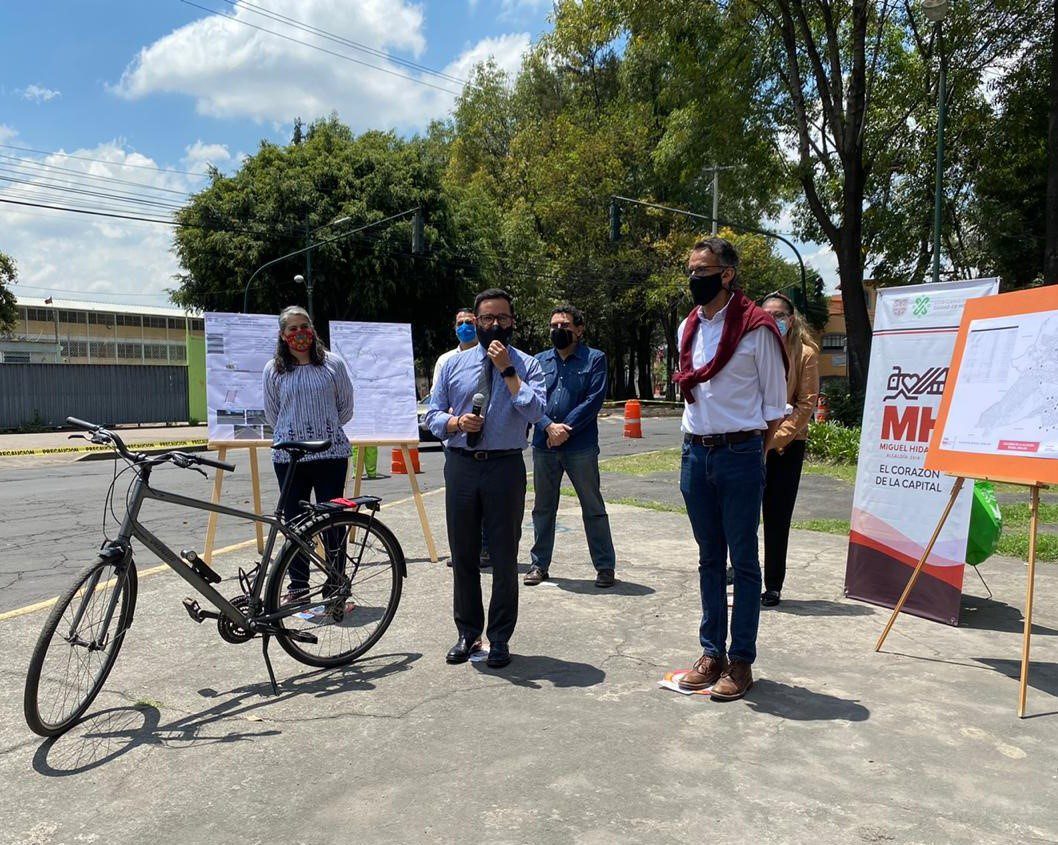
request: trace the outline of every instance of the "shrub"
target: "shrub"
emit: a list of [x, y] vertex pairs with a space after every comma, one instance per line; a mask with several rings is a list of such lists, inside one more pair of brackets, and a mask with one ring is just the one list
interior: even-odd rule
[[834, 421], [849, 428], [861, 426], [862, 422], [864, 396], [862, 392], [850, 393], [848, 382], [843, 379], [827, 380], [826, 385], [821, 388], [821, 392], [825, 394], [829, 402], [830, 418]]
[[812, 422], [809, 426], [807, 453], [809, 458], [840, 463], [857, 463], [861, 431], [860, 427], [850, 428], [833, 422], [821, 423]]

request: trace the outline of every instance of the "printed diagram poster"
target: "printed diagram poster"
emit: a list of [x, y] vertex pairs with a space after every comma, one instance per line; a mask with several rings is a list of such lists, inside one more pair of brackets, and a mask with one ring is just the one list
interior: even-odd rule
[[991, 455], [1021, 455], [1058, 460], [1058, 310], [970, 320], [962, 358], [941, 443], [945, 450]]
[[206, 378], [208, 437], [210, 441], [271, 440], [272, 430], [265, 420], [263, 393], [263, 371], [266, 363], [274, 357], [278, 333], [278, 325], [275, 315], [221, 313], [205, 313]]
[[409, 324], [333, 321], [329, 324], [331, 349], [343, 359], [349, 372], [354, 392], [354, 416], [344, 429], [351, 441], [390, 441], [418, 443], [419, 437], [411, 328]]
[[[889, 607], [894, 607], [927, 543], [950, 496], [954, 479], [924, 465], [933, 428], [936, 423], [966, 300], [995, 294], [999, 281], [990, 279], [882, 289], [878, 291], [853, 507], [845, 585], [846, 596]], [[955, 625], [958, 621], [973, 486], [965, 485], [904, 609], [909, 613]]]

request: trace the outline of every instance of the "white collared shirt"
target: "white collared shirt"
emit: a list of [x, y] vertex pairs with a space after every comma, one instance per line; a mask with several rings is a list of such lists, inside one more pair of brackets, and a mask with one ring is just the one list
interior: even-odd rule
[[[765, 326], [743, 336], [730, 360], [714, 378], [693, 387], [694, 404], [685, 403], [681, 428], [684, 433], [708, 435], [767, 429], [767, 422], [784, 418], [787, 399], [786, 375], [778, 340]], [[702, 367], [712, 360], [719, 344], [727, 309], [727, 304], [711, 320], [701, 311], [699, 325], [692, 343], [692, 361], [694, 368]], [[682, 339], [686, 320], [680, 324], [677, 334], [677, 342]]]

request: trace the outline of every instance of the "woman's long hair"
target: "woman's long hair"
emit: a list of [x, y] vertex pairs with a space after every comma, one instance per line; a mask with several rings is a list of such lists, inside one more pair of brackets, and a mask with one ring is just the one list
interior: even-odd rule
[[[298, 365], [297, 359], [293, 355], [282, 336], [289, 318], [294, 315], [304, 316], [311, 326], [312, 322], [306, 310], [298, 306], [289, 306], [282, 311], [279, 316], [279, 334], [274, 359], [274, 368], [276, 373], [285, 373], [294, 370]], [[325, 360], [326, 348], [320, 339], [313, 325], [313, 344], [309, 350], [310, 363], [321, 366]]]
[[799, 312], [790, 298], [777, 291], [766, 296], [761, 302], [762, 306], [772, 299], [781, 301], [788, 313], [789, 326], [786, 339], [787, 346], [794, 361], [799, 360], [801, 347], [806, 345], [818, 353], [819, 347], [811, 335], [803, 315]]

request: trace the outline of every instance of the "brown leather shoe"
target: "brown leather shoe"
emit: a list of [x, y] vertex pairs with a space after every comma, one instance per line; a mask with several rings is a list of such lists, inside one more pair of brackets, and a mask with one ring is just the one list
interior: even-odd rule
[[703, 654], [694, 665], [678, 682], [681, 689], [698, 691], [711, 688], [720, 678], [727, 667], [727, 661], [725, 656], [715, 657]]
[[729, 701], [738, 699], [743, 697], [753, 685], [753, 678], [750, 664], [737, 659], [730, 662], [726, 670], [720, 678], [713, 686], [711, 692], [711, 698], [718, 701]]

